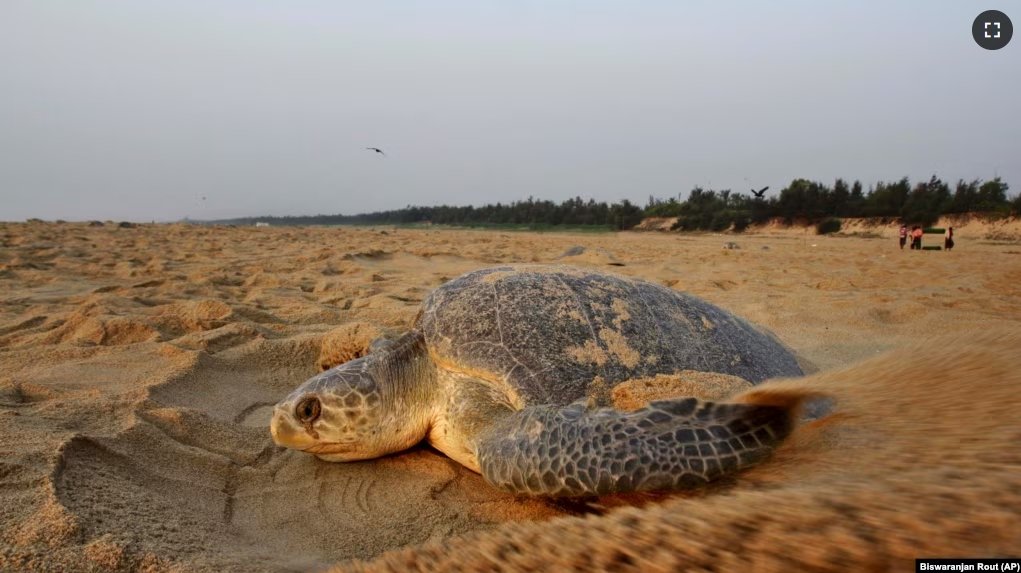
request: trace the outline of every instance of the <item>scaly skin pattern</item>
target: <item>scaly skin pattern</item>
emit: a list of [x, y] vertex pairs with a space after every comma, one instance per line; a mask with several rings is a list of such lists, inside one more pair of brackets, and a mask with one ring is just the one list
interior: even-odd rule
[[587, 410], [583, 402], [564, 407], [540, 406], [529, 407], [500, 421], [478, 440], [477, 455], [483, 475], [496, 486], [517, 494], [558, 497], [594, 496], [623, 492], [683, 489], [701, 486], [722, 475], [735, 472], [764, 458], [791, 430], [790, 412], [785, 408], [751, 404], [719, 404], [690, 399], [653, 402], [648, 407], [632, 412], [622, 412], [610, 409]]

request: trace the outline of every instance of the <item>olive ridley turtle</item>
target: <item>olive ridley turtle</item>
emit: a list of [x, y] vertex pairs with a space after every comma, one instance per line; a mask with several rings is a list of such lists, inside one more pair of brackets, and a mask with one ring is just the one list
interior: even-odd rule
[[404, 450], [423, 440], [504, 490], [527, 495], [578, 496], [696, 487], [761, 460], [790, 433], [794, 423], [792, 407], [743, 402], [717, 403], [691, 398], [660, 400], [628, 413], [610, 407], [612, 389], [631, 380], [686, 371], [725, 374], [757, 384], [769, 378], [803, 375], [795, 356], [771, 334], [705, 301], [649, 282], [568, 266], [509, 265], [469, 272], [437, 288], [426, 299], [411, 331], [394, 340], [375, 341], [370, 353], [312, 377], [276, 405], [270, 428], [275, 442], [332, 461], [363, 460]]

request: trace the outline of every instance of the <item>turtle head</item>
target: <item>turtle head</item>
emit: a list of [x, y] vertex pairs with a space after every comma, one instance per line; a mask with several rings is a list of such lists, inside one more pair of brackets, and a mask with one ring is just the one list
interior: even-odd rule
[[424, 349], [415, 344], [403, 344], [399, 341], [385, 350], [345, 363], [308, 379], [275, 406], [270, 429], [275, 444], [311, 453], [326, 461], [353, 461], [373, 458], [409, 448], [425, 437], [432, 419], [427, 380], [428, 358]]

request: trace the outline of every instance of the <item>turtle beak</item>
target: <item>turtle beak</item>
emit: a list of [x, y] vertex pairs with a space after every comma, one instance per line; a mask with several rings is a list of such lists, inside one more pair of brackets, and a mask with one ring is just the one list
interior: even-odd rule
[[270, 431], [273, 441], [278, 445], [311, 454], [326, 461], [337, 462], [343, 462], [378, 457], [374, 455], [358, 453], [355, 442], [320, 442], [291, 416], [293, 406], [289, 403], [282, 405], [278, 404], [274, 409], [273, 415], [270, 425]]
[[314, 442], [304, 429], [292, 417], [289, 410], [280, 404], [275, 406], [270, 426], [270, 432], [273, 440], [277, 445], [297, 449], [303, 449], [311, 446]]

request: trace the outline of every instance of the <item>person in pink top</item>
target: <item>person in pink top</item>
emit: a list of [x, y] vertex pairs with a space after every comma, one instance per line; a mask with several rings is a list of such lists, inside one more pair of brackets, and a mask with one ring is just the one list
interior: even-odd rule
[[911, 249], [916, 250], [922, 250], [922, 239], [924, 232], [920, 226], [915, 226], [911, 232], [911, 236], [912, 240]]

